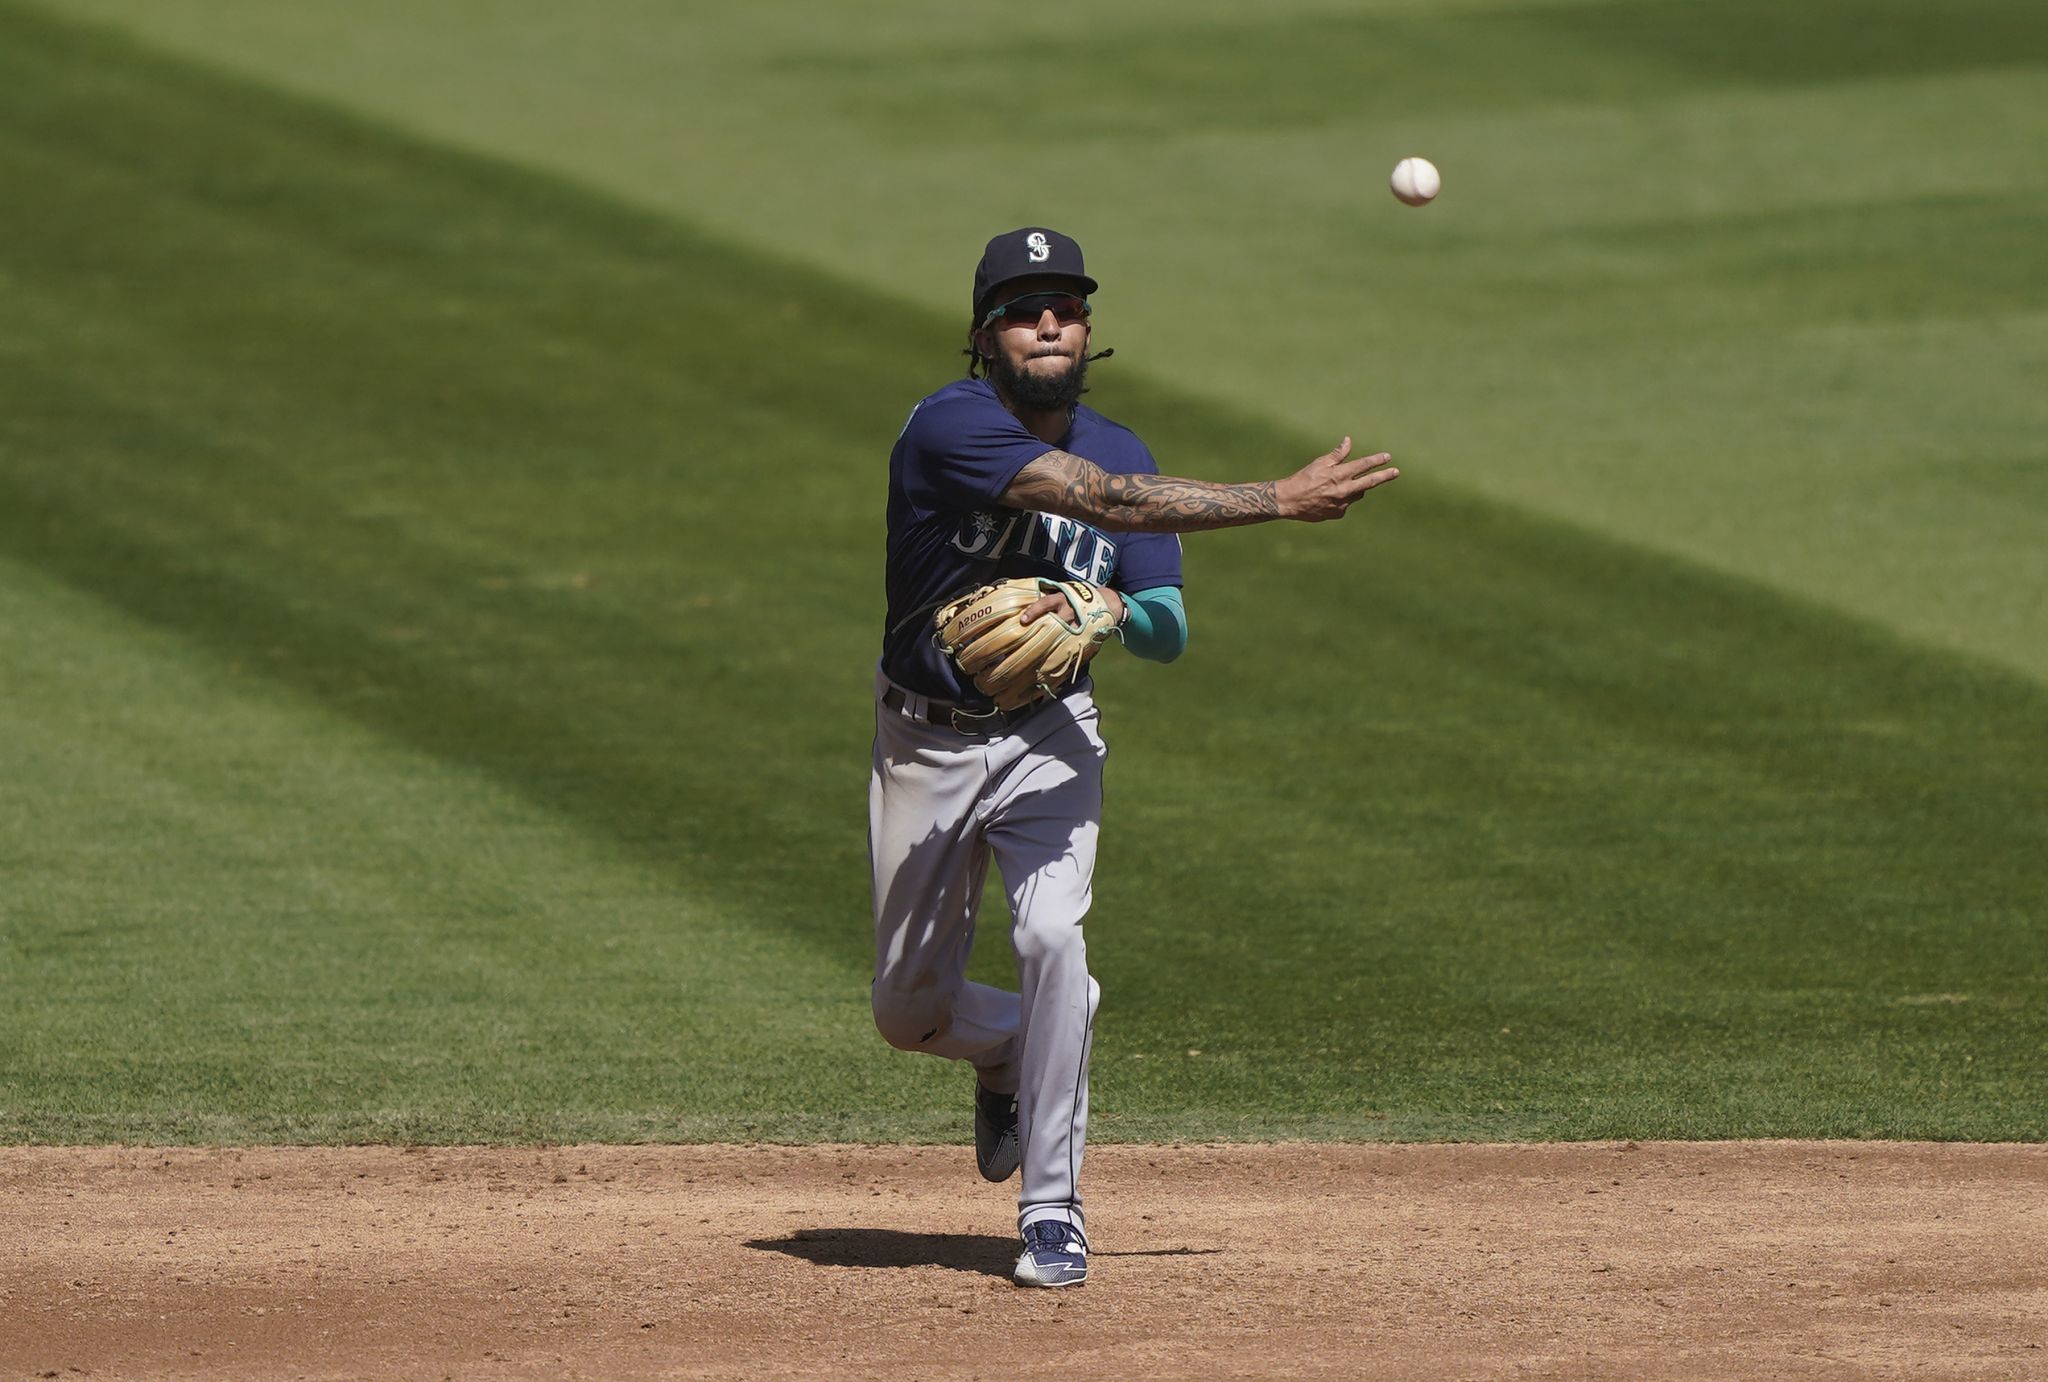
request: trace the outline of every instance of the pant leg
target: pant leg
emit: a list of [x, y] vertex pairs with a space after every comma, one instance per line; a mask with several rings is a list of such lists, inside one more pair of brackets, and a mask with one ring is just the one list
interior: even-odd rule
[[1083, 920], [1090, 906], [1101, 810], [1103, 747], [1091, 701], [1079, 696], [1067, 703], [1073, 712], [1009, 763], [992, 788], [987, 839], [1001, 871], [1013, 916], [1013, 937], [1021, 988], [1021, 1046], [1019, 1104], [1023, 1181], [1020, 1197], [1020, 1227], [1047, 1217], [1082, 1223], [1079, 1185], [1087, 1122], [1088, 1071], [1099, 988], [1088, 974]]
[[876, 947], [872, 1003], [877, 1028], [893, 1046], [972, 1062], [986, 1085], [1006, 1092], [1015, 1088], [1020, 1009], [1018, 995], [966, 980], [965, 973], [990, 854], [979, 807], [989, 779], [988, 750], [956, 734], [919, 725], [879, 706], [870, 791], [870, 838]]

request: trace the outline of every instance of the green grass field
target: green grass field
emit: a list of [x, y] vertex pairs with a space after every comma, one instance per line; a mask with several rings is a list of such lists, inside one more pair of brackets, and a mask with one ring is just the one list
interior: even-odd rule
[[[1113, 752], [1090, 957], [1105, 986], [1094, 1095], [1101, 1137], [2047, 1137], [2048, 941], [2041, 899], [2048, 820], [2047, 466], [2048, 21], [2020, 4], [1693, 5], [1297, 6], [1250, 26], [1224, 6], [1131, 6], [1053, 70], [1049, 113], [1017, 134], [1005, 112], [1033, 101], [1034, 33], [992, 50], [962, 10], [764, 5], [715, 20], [636, 0], [580, 7], [299, 7], [175, 0], [0, 4], [0, 630], [0, 1140], [960, 1139], [966, 1073], [889, 1051], [869, 1027], [864, 802], [886, 448], [911, 402], [955, 373], [964, 282], [988, 233], [1041, 215], [1080, 234], [1105, 281], [1097, 406], [1139, 428], [1168, 469], [1226, 479], [1277, 475], [1349, 432], [1400, 454], [1405, 478], [1343, 525], [1230, 532], [1188, 542], [1192, 650], [1170, 668], [1111, 655], [1099, 673]], [[1382, 190], [1394, 157], [1420, 150], [1446, 167], [1444, 200], [1410, 213]], [[1043, 38], [1079, 10], [1032, 11]]]

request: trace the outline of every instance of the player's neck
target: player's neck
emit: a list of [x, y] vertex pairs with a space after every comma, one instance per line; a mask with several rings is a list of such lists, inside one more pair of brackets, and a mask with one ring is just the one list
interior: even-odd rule
[[1029, 409], [1021, 406], [998, 387], [998, 396], [1007, 410], [1012, 412], [1033, 435], [1050, 445], [1057, 445], [1071, 429], [1073, 420], [1073, 409], [1064, 407], [1048, 410]]
[[1049, 445], [1057, 445], [1071, 429], [1073, 415], [1064, 409], [1053, 412], [1023, 413], [1019, 415], [1027, 430]]

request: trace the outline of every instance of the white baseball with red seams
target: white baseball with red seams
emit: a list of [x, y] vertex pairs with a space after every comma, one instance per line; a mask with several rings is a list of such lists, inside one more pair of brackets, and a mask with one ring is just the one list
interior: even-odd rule
[[1390, 178], [1391, 189], [1398, 199], [1411, 206], [1425, 205], [1437, 196], [1441, 188], [1441, 178], [1438, 170], [1429, 160], [1418, 157], [1407, 157], [1399, 161]]

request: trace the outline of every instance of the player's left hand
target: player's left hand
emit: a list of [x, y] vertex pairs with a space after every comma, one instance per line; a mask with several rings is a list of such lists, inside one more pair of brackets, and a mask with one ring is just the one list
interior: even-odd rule
[[[983, 587], [936, 610], [934, 624], [938, 645], [955, 666], [1003, 711], [1014, 710], [1059, 693], [1074, 682], [1105, 641], [1116, 635], [1116, 620], [1124, 607], [1120, 598], [1112, 605], [1109, 592], [1085, 580], [1055, 581], [1046, 577], [1015, 577]], [[1034, 620], [1027, 629], [1024, 611], [1052, 617]], [[1068, 606], [1066, 614], [1054, 613], [1062, 603]]]
[[[1065, 611], [1070, 607], [1067, 598], [1056, 593], [1045, 596], [1036, 601], [1019, 616], [1019, 624], [1028, 625], [1044, 614], [1056, 611]], [[1124, 600], [1119, 593], [1105, 585], [1096, 588], [1113, 614], [1117, 625], [1121, 625], [1125, 616]]]

